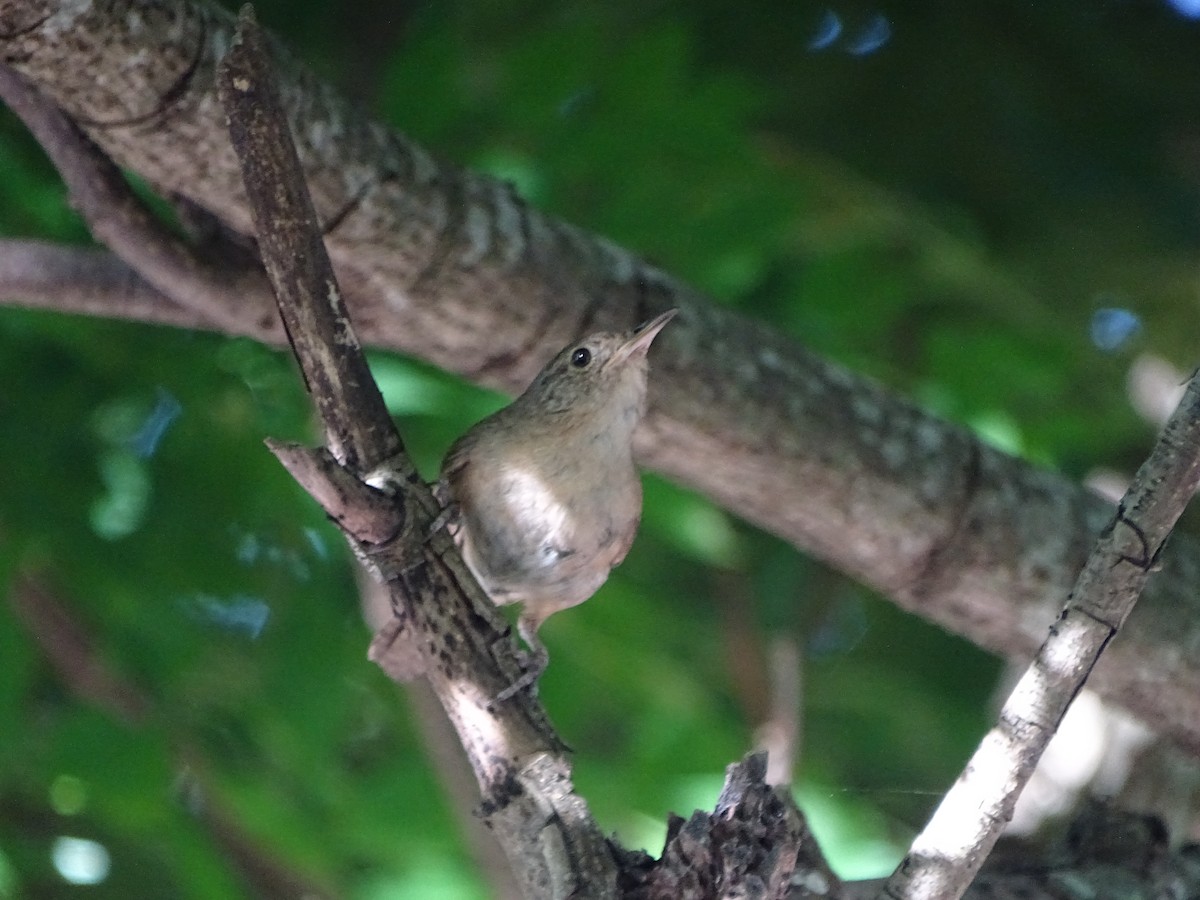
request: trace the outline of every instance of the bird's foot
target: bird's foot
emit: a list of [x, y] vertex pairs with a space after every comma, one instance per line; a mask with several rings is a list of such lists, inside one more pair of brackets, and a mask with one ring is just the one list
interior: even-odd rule
[[434, 497], [441, 508], [438, 514], [430, 525], [425, 538], [426, 542], [432, 540], [442, 528], [448, 528], [449, 533], [453, 538], [460, 527], [461, 515], [461, 508], [458, 502], [454, 499], [447, 482], [440, 480], [429, 485]]
[[529, 647], [529, 651], [520, 654], [521, 665], [524, 670], [523, 674], [493, 698], [492, 704], [504, 702], [526, 689], [532, 689], [536, 694], [536, 684], [548, 665], [548, 652], [535, 633], [536, 625], [532, 626], [519, 619], [518, 630], [522, 638]]
[[459, 511], [457, 505], [452, 504], [443, 508], [436, 518], [432, 522], [426, 536], [426, 541], [430, 540], [444, 527], [456, 520]]

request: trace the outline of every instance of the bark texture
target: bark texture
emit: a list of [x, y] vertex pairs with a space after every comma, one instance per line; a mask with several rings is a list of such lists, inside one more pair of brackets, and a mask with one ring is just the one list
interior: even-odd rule
[[972, 882], [1006, 826], [1011, 822], [1017, 802], [1074, 699], [1137, 602], [1178, 519], [1200, 486], [1200, 375], [1196, 373], [1147, 460], [1143, 463], [1085, 564], [1058, 621], [1002, 707], [997, 723], [988, 733], [879, 896], [879, 900], [958, 900]]
[[[997, 652], [1026, 659], [1042, 641], [1096, 535], [1112, 515], [1111, 506], [1061, 477], [1005, 456], [862, 377], [818, 358], [796, 343], [719, 307], [615, 245], [529, 209], [507, 185], [448, 166], [395, 132], [356, 116], [333, 92], [276, 49], [284, 99], [334, 264], [362, 331], [376, 343], [412, 353], [492, 386], [522, 388], [548, 355], [578, 333], [601, 327], [627, 327], [672, 304], [682, 313], [655, 351], [649, 414], [639, 440], [640, 460], [864, 581], [903, 605]], [[181, 195], [239, 231], [250, 232], [248, 212], [213, 84], [215, 63], [230, 45], [233, 17], [201, 0], [109, 0], [103, 3], [0, 0], [0, 58], [36, 84], [120, 164], [136, 171], [164, 193]], [[1096, 673], [1093, 685], [1195, 750], [1200, 750], [1200, 554], [1194, 542], [1178, 540], [1143, 603]]]
[[713, 813], [697, 811], [687, 820], [672, 816], [664, 849], [659, 861], [626, 853], [622, 887], [625, 900], [667, 900], [671, 898], [741, 898], [759, 900], [805, 896], [837, 898], [842, 894], [842, 883], [829, 868], [788, 789], [765, 784], [766, 754], [753, 754], [726, 769], [726, 781]]
[[516, 663], [507, 624], [468, 572], [446, 531], [431, 525], [440, 509], [407, 455], [368, 366], [317, 229], [317, 221], [282, 109], [261, 31], [247, 6], [239, 19], [238, 35], [218, 71], [218, 89], [247, 190], [263, 259], [289, 339], [324, 428], [327, 446], [316, 452], [271, 442], [271, 449], [341, 527], [364, 562], [389, 591], [392, 615], [371, 648], [389, 675], [424, 674], [456, 730], [481, 789], [483, 813], [505, 851], [524, 894], [532, 898], [615, 898], [616, 868], [609, 846], [572, 785], [565, 749], [530, 690], [502, 702], [494, 699], [511, 679], [503, 665]]

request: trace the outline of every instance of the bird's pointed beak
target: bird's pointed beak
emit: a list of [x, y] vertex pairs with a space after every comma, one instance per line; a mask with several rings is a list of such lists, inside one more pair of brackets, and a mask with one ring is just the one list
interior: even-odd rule
[[621, 359], [625, 359], [638, 355], [645, 355], [654, 339], [662, 329], [678, 312], [678, 308], [672, 308], [645, 322], [633, 329], [630, 336], [617, 352], [616, 356]]

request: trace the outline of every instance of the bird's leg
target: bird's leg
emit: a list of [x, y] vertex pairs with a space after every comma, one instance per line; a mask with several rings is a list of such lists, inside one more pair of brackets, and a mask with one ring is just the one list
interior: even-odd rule
[[514, 682], [498, 694], [493, 702], [498, 703], [509, 699], [526, 688], [534, 687], [548, 665], [548, 652], [536, 632], [542, 620], [522, 614], [518, 618], [517, 623], [518, 633], [529, 649], [523, 661], [525, 672]]

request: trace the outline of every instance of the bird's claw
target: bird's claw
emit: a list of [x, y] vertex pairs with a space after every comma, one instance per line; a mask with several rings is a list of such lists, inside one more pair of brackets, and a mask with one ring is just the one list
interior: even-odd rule
[[492, 701], [492, 705], [506, 701], [527, 688], [532, 689], [535, 695], [537, 682], [548, 666], [548, 653], [545, 647], [529, 629], [519, 627], [522, 637], [530, 647], [529, 651], [519, 653], [520, 664], [524, 670], [523, 674], [507, 687], [497, 694]]

